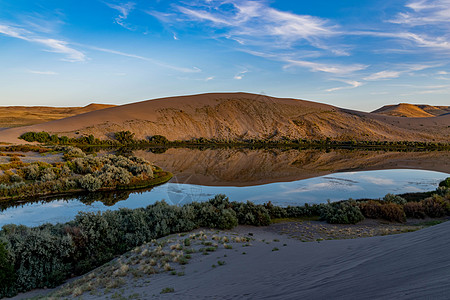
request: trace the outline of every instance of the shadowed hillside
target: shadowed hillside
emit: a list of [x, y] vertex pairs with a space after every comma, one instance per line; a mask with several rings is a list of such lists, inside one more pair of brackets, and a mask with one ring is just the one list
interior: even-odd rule
[[37, 125], [0, 131], [0, 141], [18, 142], [17, 137], [28, 131], [46, 131], [72, 137], [92, 134], [96, 137], [104, 139], [113, 137], [114, 131], [129, 130], [136, 134], [136, 138], [143, 139], [155, 135], [164, 135], [170, 140], [187, 140], [198, 137], [236, 140], [241, 139], [260, 139], [279, 140], [284, 137], [292, 139], [324, 139], [328, 137], [334, 140], [381, 140], [394, 141], [399, 140], [422, 141], [450, 141], [450, 115], [428, 118], [402, 118], [349, 110], [314, 102], [294, 99], [282, 99], [245, 93], [216, 93], [166, 98], [139, 102], [87, 113], [59, 120]]
[[450, 106], [440, 106], [422, 105], [418, 105], [403, 103], [395, 105], [387, 105], [380, 108], [372, 112], [373, 113], [402, 117], [432, 117], [441, 116], [446, 114], [450, 114]]

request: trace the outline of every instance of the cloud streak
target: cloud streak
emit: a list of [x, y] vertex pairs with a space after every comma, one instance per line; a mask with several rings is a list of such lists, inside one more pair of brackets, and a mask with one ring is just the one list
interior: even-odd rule
[[115, 18], [115, 23], [129, 30], [133, 30], [133, 29], [128, 23], [124, 23], [130, 13], [132, 11], [135, 9], [136, 3], [130, 2], [129, 2], [118, 4], [107, 3], [105, 2], [106, 5], [111, 8], [118, 11], [120, 13], [119, 16]]
[[332, 92], [340, 90], [349, 89], [351, 89], [359, 87], [363, 85], [363, 83], [358, 81], [346, 80], [339, 80], [349, 85], [350, 86], [345, 86], [332, 88], [325, 90], [328, 92]]
[[26, 72], [31, 74], [46, 75], [57, 75], [59, 74], [53, 71], [45, 71], [31, 70], [27, 70]]
[[166, 68], [185, 73], [194, 73], [201, 72], [200, 68], [195, 67], [191, 68], [186, 68], [174, 66], [154, 59], [134, 54], [119, 51], [111, 49], [101, 48], [102, 47], [91, 46], [85, 45], [85, 47], [98, 51], [113, 54], [131, 58], [137, 59], [148, 62]]
[[0, 24], [0, 34], [34, 43], [40, 44], [46, 47], [49, 52], [59, 53], [65, 55], [64, 61], [75, 62], [82, 62], [87, 59], [86, 55], [82, 52], [71, 47], [69, 43], [65, 41], [49, 38], [45, 38], [35, 37], [32, 32], [18, 27]]

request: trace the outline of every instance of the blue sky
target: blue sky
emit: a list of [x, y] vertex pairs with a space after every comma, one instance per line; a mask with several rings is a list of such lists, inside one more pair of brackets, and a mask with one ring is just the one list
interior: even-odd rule
[[450, 105], [450, 0], [390, 0], [249, 1], [232, 0], [228, 1], [131, 1], [99, 0], [59, 1], [0, 0], [0, 105], [29, 105], [82, 106], [92, 102], [120, 104], [161, 97], [209, 92], [225, 92], [244, 91], [282, 97], [290, 97], [311, 100], [348, 108], [370, 111], [383, 105], [402, 102]]

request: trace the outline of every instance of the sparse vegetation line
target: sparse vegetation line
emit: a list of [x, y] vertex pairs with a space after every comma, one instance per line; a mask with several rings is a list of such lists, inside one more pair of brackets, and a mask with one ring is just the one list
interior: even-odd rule
[[320, 140], [298, 139], [290, 139], [286, 137], [279, 139], [237, 139], [231, 140], [217, 139], [195, 138], [188, 140], [183, 140], [170, 141], [165, 137], [161, 135], [157, 135], [151, 136], [146, 139], [135, 139], [135, 134], [129, 131], [119, 131], [114, 134], [114, 139], [101, 140], [91, 135], [72, 138], [65, 136], [52, 135], [46, 132], [26, 132], [19, 137], [27, 142], [37, 142], [58, 145], [95, 146], [120, 147], [126, 146], [131, 147], [155, 146], [164, 147], [179, 147], [202, 146], [210, 147], [219, 146], [224, 146], [228, 147], [233, 146], [242, 147], [242, 146], [255, 148], [262, 147], [291, 147], [296, 148], [300, 147], [341, 148], [368, 149], [418, 150], [450, 150], [450, 143], [427, 142], [415, 141], [361, 141], [351, 140], [343, 141], [327, 138]]

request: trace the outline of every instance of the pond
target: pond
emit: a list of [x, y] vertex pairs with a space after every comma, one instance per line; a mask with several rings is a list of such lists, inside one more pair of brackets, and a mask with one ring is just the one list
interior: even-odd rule
[[170, 149], [163, 153], [139, 150], [134, 153], [174, 173], [174, 177], [170, 182], [151, 189], [136, 191], [105, 192], [91, 193], [48, 199], [39, 199], [33, 203], [16, 204], [12, 206], [3, 205], [0, 215], [0, 226], [11, 223], [34, 226], [49, 222], [53, 223], [71, 221], [79, 211], [94, 212], [111, 209], [144, 207], [157, 201], [164, 200], [171, 204], [180, 205], [194, 201], [205, 201], [217, 194], [225, 194], [233, 201], [250, 201], [260, 204], [270, 201], [280, 206], [309, 204], [347, 199], [380, 198], [389, 193], [402, 193], [434, 190], [439, 182], [449, 176], [449, 152], [423, 152], [403, 153], [399, 152], [351, 151], [290, 150], [286, 151], [275, 150], [221, 149], [210, 150], [186, 149]]

